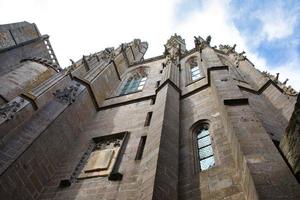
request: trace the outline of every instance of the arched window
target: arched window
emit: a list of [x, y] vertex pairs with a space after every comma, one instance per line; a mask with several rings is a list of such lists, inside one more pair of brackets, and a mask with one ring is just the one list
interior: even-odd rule
[[214, 158], [214, 154], [212, 146], [211, 138], [209, 132], [209, 128], [208, 124], [202, 124], [196, 129], [196, 133], [197, 149], [198, 164], [199, 166], [201, 171], [206, 170], [214, 166], [215, 162]]
[[139, 70], [134, 73], [127, 79], [125, 84], [123, 86], [121, 90], [120, 95], [123, 95], [131, 93], [142, 90], [145, 84], [147, 77], [146, 72], [145, 74], [144, 70]]
[[191, 63], [191, 75], [192, 81], [199, 80], [197, 79], [201, 78], [200, 68], [199, 67], [197, 63], [195, 62], [193, 63]]
[[186, 75], [187, 80], [186, 83], [189, 84], [194, 82], [204, 77], [202, 70], [200, 67], [198, 60], [198, 58], [194, 56], [194, 57], [189, 58], [186, 62]]

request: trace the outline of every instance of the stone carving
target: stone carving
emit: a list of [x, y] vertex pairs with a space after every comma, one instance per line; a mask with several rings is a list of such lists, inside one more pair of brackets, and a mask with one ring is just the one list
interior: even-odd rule
[[178, 36], [175, 32], [174, 36], [171, 36], [170, 40], [169, 38], [166, 44], [166, 46], [168, 49], [175, 48], [179, 48], [181, 44], [181, 46], [185, 49], [185, 40], [183, 39], [182, 38], [179, 34]]
[[276, 84], [279, 80], [279, 73], [276, 73], [276, 78], [275, 76], [274, 82], [276, 82]]
[[284, 92], [284, 94], [291, 96], [295, 96], [299, 93], [290, 86], [286, 87], [287, 86], [283, 86], [283, 88], [282, 88]]
[[207, 36], [206, 41], [206, 42], [209, 46], [211, 41], [211, 36], [209, 36], [211, 35]]
[[85, 178], [99, 176], [106, 176], [110, 174], [114, 165], [119, 150], [121, 146], [122, 140], [123, 139], [115, 138], [111, 138], [113, 139], [108, 139], [97, 142], [91, 142], [87, 151], [83, 156], [80, 161], [78, 165], [72, 175], [71, 180], [76, 178], [77, 177], [81, 179], [81, 178]]
[[108, 48], [104, 48], [106, 49], [102, 51], [100, 55], [100, 58], [106, 62], [108, 62], [113, 59], [115, 55], [114, 48], [112, 47]]
[[231, 53], [229, 52], [235, 53], [235, 49], [236, 45], [235, 43], [234, 46], [231, 47], [230, 45], [224, 45], [220, 44], [219, 46], [219, 50], [224, 52], [226, 54]]
[[294, 110], [285, 133], [281, 141], [280, 142], [280, 148], [282, 152], [286, 158], [292, 169], [294, 173], [299, 180], [300, 176], [300, 94], [298, 94], [297, 101], [295, 105]]
[[202, 50], [206, 47], [210, 45], [211, 37], [212, 36], [208, 36], [206, 40], [205, 40], [200, 36], [196, 37], [195, 35], [194, 38], [194, 42], [196, 50], [202, 52]]
[[179, 59], [182, 53], [183, 53], [186, 51], [185, 47], [185, 43], [184, 39], [180, 38], [182, 37], [180, 36], [175, 33], [175, 35], [170, 38], [167, 42], [165, 46], [164, 44], [165, 49], [164, 54], [166, 57], [166, 65], [171, 63], [177, 66], [179, 63]]
[[235, 63], [234, 61], [234, 63], [237, 68], [239, 66], [239, 62], [242, 61], [244, 61], [246, 58], [246, 56], [244, 56], [245, 52], [244, 51], [240, 53], [234, 52]]
[[282, 89], [284, 94], [291, 96], [295, 96], [299, 93], [290, 86], [286, 86], [286, 84], [288, 80], [287, 78], [283, 83], [280, 82], [279, 77], [279, 73], [276, 73], [276, 76], [273, 75], [266, 71], [263, 71], [262, 74], [266, 77], [270, 79], [275, 83]]
[[57, 72], [63, 71], [62, 70], [59, 65], [58, 65], [47, 59], [40, 57], [29, 57], [31, 58], [27, 58], [20, 61], [22, 62], [27, 61], [31, 61], [36, 62], [51, 68], [55, 70]]
[[134, 47], [138, 48], [141, 43], [141, 40], [139, 39], [134, 39], [132, 43], [134, 44], [132, 44], [133, 46]]
[[71, 59], [69, 59], [72, 65], [74, 65], [76, 63]]
[[219, 46], [219, 50], [225, 53], [226, 54], [233, 53], [234, 59], [234, 64], [237, 68], [239, 66], [239, 62], [242, 61], [246, 60], [245, 51], [241, 52], [242, 53], [238, 53], [235, 51], [236, 45], [235, 43], [233, 46], [228, 45], [224, 45], [220, 44]]
[[176, 52], [175, 54], [167, 54], [166, 57], [166, 65], [171, 64], [173, 64], [177, 66], [179, 63], [179, 56]]
[[80, 86], [79, 82], [78, 84], [77, 82], [76, 85], [72, 85], [68, 87], [66, 87], [62, 90], [56, 90], [56, 92], [52, 94], [63, 103], [72, 104], [74, 102], [79, 88]]
[[6, 104], [0, 108], [0, 115], [2, 119], [8, 119], [8, 120], [13, 118], [16, 113], [21, 107], [22, 105], [25, 101], [23, 98], [20, 98], [20, 101], [16, 101], [10, 102]]
[[147, 73], [146, 69], [142, 67], [143, 68], [139, 68], [134, 71], [130, 76], [131, 77], [127, 80], [136, 79], [140, 79], [142, 77], [147, 77]]

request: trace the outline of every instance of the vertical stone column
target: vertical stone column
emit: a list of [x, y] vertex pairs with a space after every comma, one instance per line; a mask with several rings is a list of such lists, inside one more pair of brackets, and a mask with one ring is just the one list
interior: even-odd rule
[[180, 91], [178, 87], [179, 83], [179, 69], [177, 65], [179, 58], [176, 53], [172, 55], [167, 55], [165, 67], [163, 71], [163, 77], [161, 81], [161, 85], [157, 88], [156, 92], [157, 94], [153, 112], [152, 119], [147, 137], [147, 142], [145, 148], [143, 159], [141, 163], [142, 167], [141, 172], [141, 187], [139, 197], [139, 199], [153, 199], [176, 200], [177, 198], [179, 154], [179, 111]]

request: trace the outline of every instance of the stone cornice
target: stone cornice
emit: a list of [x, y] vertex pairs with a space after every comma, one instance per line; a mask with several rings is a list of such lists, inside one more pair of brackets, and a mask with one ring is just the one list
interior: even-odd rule
[[[157, 96], [155, 95], [147, 95], [149, 96], [144, 96], [137, 98], [131, 99], [127, 101], [115, 103], [108, 105], [99, 107], [97, 110], [100, 111], [112, 108], [126, 105], [136, 103], [142, 101], [148, 100], [153, 98]], [[116, 96], [115, 98], [117, 98]]]
[[26, 41], [10, 47], [6, 48], [0, 50], [0, 53], [2, 53], [6, 51], [7, 51], [20, 47], [27, 45], [31, 43], [39, 41], [48, 39], [49, 37], [49, 35], [43, 35], [39, 37], [31, 40]]

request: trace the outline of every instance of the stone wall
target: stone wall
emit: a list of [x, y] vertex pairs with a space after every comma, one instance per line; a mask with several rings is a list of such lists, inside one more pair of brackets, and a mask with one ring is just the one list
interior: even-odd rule
[[284, 135], [281, 141], [280, 142], [280, 148], [282, 152], [290, 166], [293, 172], [297, 178], [298, 182], [300, 181], [300, 113], [299, 115], [300, 109], [300, 95], [298, 94], [297, 102], [296, 102], [293, 113], [290, 119], [289, 123], [287, 127]]
[[49, 50], [53, 49], [47, 49], [47, 45], [45, 44], [45, 40], [48, 40], [49, 36], [45, 35], [41, 35], [35, 24], [31, 24], [27, 22], [21, 22], [19, 23], [4, 25], [0, 25], [0, 76], [1, 76], [17, 68], [20, 61], [27, 58], [34, 57], [40, 57], [45, 58], [50, 60], [52, 59], [50, 55]]
[[[172, 44], [168, 44], [164, 55], [146, 60], [143, 57], [148, 45], [138, 40], [120, 45], [117, 49], [109, 48], [81, 59], [62, 71], [53, 74], [45, 80], [28, 90], [4, 103], [1, 111], [4, 116], [0, 121], [0, 197], [4, 199], [122, 199], [199, 199], [203, 200], [216, 199], [248, 200], [265, 199], [300, 199], [299, 185], [273, 142], [279, 140], [290, 116], [295, 99], [284, 92], [253, 67], [251, 63], [244, 59], [238, 63], [234, 60], [237, 55], [233, 52], [226, 54], [209, 46], [209, 41], [202, 41], [202, 46], [190, 51], [181, 48], [175, 41], [185, 42], [175, 34], [172, 38]], [[78, 174], [83, 168], [93, 138], [113, 137], [114, 134], [128, 132], [128, 137], [122, 141], [122, 148], [109, 176], [78, 179]], [[214, 166], [206, 170], [199, 170], [193, 127], [201, 120], [208, 122], [215, 162]], [[295, 111], [281, 145], [283, 151], [297, 173], [297, 142], [297, 111]], [[147, 78], [143, 89], [126, 95], [118, 95], [129, 74], [140, 69], [147, 71]], [[184, 64], [192, 57], [197, 58], [203, 76], [193, 83], [190, 77], [190, 68]], [[147, 137], [141, 159], [135, 159], [140, 147], [141, 137]], [[6, 73], [11, 70], [21, 69], [13, 64]], [[22, 51], [23, 46], [9, 51]], [[44, 65], [33, 65], [39, 68], [46, 69]], [[153, 113], [149, 122], [149, 112]]]

